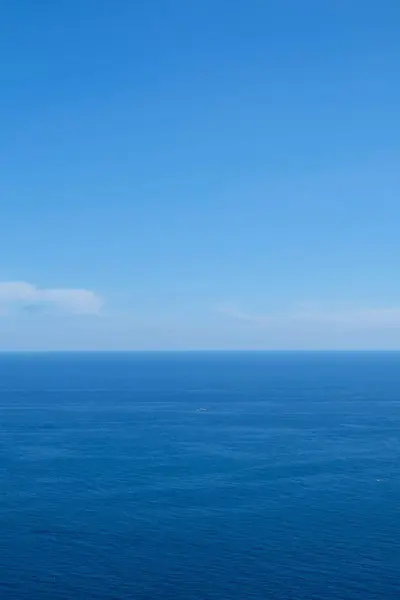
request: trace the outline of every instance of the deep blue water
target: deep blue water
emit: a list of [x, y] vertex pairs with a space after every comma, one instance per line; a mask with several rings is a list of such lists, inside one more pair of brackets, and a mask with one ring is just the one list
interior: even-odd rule
[[0, 354], [0, 596], [6, 600], [138, 599], [195, 600], [400, 599], [400, 353], [208, 353], [134, 354]]

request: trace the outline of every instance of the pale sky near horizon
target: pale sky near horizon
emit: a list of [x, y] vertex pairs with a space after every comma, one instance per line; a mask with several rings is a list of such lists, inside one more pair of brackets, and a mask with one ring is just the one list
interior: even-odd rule
[[400, 283], [399, 278], [400, 224], [400, 2], [368, 0], [186, 0], [61, 0], [57, 2], [20, 0], [1, 7], [0, 46], [3, 59], [0, 110], [2, 174], [0, 181], [0, 350], [235, 349], [400, 349]]

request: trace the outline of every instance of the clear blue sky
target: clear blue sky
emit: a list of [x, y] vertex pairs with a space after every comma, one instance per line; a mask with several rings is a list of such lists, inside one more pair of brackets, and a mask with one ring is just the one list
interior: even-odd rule
[[0, 243], [0, 349], [350, 348], [400, 348], [400, 119], [400, 2], [396, 0], [112, 0], [67, 0], [36, 2], [21, 0], [3, 4], [0, 22], [0, 45], [2, 60], [0, 108], [1, 196]]

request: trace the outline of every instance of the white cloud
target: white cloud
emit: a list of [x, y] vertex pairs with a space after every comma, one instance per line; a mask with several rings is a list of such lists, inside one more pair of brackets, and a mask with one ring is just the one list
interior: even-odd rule
[[51, 309], [62, 313], [80, 315], [99, 314], [103, 303], [102, 298], [92, 291], [84, 289], [62, 288], [40, 288], [26, 282], [0, 282], [0, 310], [1, 314], [8, 314], [15, 311], [20, 311], [40, 309]]
[[250, 314], [238, 308], [234, 305], [222, 305], [217, 308], [218, 312], [222, 314], [235, 320], [246, 321], [250, 321], [250, 322], [254, 321], [255, 316], [259, 318], [262, 316]]
[[400, 326], [400, 307], [382, 307], [380, 308], [359, 308], [344, 310], [311, 310], [299, 312], [296, 316], [299, 320], [307, 321], [359, 326]]
[[309, 325], [314, 324], [337, 325], [355, 327], [400, 327], [400, 307], [357, 308], [343, 309], [322, 309], [315, 306], [311, 306], [291, 311], [261, 314], [257, 314], [244, 311], [232, 306], [219, 307], [218, 311], [227, 317], [238, 321], [242, 321], [261, 327], [276, 326], [286, 324], [298, 324]]

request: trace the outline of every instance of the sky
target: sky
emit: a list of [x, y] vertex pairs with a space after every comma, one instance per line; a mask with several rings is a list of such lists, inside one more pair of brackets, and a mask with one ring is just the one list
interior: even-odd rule
[[180, 0], [21, 0], [2, 4], [0, 24], [1, 79], [0, 112], [0, 350], [371, 349], [400, 349], [400, 119], [400, 2], [396, 0]]

